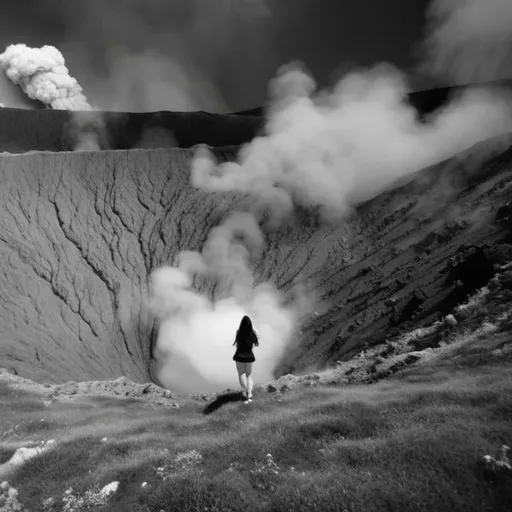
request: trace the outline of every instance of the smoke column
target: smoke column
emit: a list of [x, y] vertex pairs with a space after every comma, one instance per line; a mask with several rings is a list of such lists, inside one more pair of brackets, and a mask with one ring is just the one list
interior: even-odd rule
[[55, 47], [46, 45], [40, 48], [31, 48], [24, 44], [9, 45], [0, 56], [0, 66], [10, 80], [17, 85], [32, 99], [37, 100], [54, 109], [67, 110], [90, 110], [91, 107], [82, 93], [82, 89], [76, 80], [70, 76], [61, 52]]
[[[241, 319], [246, 313], [250, 316], [260, 336], [260, 346], [254, 350], [257, 360], [253, 370], [254, 377], [259, 383], [275, 379], [273, 371], [286, 349], [299, 315], [304, 313], [306, 306], [304, 299], [299, 298], [285, 306], [284, 298], [271, 283], [255, 285], [250, 262], [258, 260], [264, 247], [264, 237], [253, 215], [246, 212], [235, 212], [228, 216], [222, 224], [212, 230], [201, 253], [188, 251], [178, 254], [176, 266], [160, 268], [153, 272], [150, 279], [151, 309], [160, 321], [157, 350], [158, 365], [157, 378], [161, 385], [180, 392], [218, 391], [230, 387], [238, 387], [235, 366], [232, 358], [235, 349], [232, 344]], [[216, 284], [216, 297], [213, 301], [192, 288], [194, 278], [205, 279]]]
[[102, 146], [101, 142], [106, 140], [106, 131], [103, 112], [94, 110], [87, 111], [74, 111], [71, 113], [70, 120], [66, 128], [72, 151], [99, 151], [105, 148], [106, 144]]
[[512, 2], [508, 0], [433, 0], [427, 12], [428, 32], [423, 46], [425, 61], [422, 66], [423, 70], [454, 83], [462, 83], [487, 81], [512, 77]]
[[512, 104], [510, 95], [498, 89], [469, 89], [424, 121], [420, 121], [414, 108], [407, 103], [407, 84], [402, 74], [390, 66], [378, 66], [370, 70], [350, 73], [331, 90], [317, 92], [313, 78], [298, 65], [282, 67], [270, 88], [271, 97], [265, 134], [256, 138], [241, 149], [237, 161], [217, 165], [210, 152], [204, 147], [198, 149], [192, 165], [192, 185], [210, 191], [240, 191], [252, 196], [257, 203], [267, 202], [274, 219], [281, 219], [291, 212], [294, 202], [318, 210], [322, 218], [331, 221], [341, 220], [356, 204], [374, 197], [399, 179], [453, 156], [484, 140], [512, 131]]

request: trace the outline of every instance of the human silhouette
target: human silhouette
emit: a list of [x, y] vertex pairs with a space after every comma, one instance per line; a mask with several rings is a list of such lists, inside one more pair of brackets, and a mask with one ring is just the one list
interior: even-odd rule
[[237, 346], [233, 359], [236, 363], [240, 384], [243, 390], [242, 393], [246, 399], [244, 403], [248, 403], [252, 402], [253, 394], [252, 363], [256, 361], [253, 351], [253, 346], [259, 346], [258, 336], [256, 332], [253, 328], [251, 319], [246, 315], [242, 319], [236, 334], [236, 338], [233, 344]]

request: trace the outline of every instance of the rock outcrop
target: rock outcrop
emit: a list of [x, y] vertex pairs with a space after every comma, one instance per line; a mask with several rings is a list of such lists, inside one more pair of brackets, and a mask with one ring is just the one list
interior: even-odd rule
[[497, 222], [497, 213], [510, 198], [512, 177], [512, 150], [506, 142], [503, 148], [495, 153], [486, 153], [487, 144], [483, 144], [438, 166], [419, 173], [412, 182], [383, 194], [358, 208], [357, 214], [347, 225], [345, 235], [338, 229], [325, 237], [326, 258], [321, 268], [312, 276], [323, 294], [324, 302], [302, 333], [302, 340], [281, 367], [281, 373], [317, 367], [338, 360], [346, 360], [367, 347], [382, 342], [400, 333], [426, 326], [450, 313], [452, 309], [489, 281], [500, 258], [500, 244], [511, 242], [510, 224]]

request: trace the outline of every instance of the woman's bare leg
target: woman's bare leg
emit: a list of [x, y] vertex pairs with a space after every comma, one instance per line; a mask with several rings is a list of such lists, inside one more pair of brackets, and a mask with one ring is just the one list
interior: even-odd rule
[[253, 379], [251, 375], [252, 371], [252, 363], [246, 363], [245, 368], [246, 377], [247, 385], [247, 395], [249, 399], [252, 398], [253, 394]]
[[248, 390], [247, 386], [248, 386], [246, 371], [245, 366], [246, 368], [246, 363], [244, 363], [236, 362], [236, 365], [238, 373], [239, 381], [244, 393], [248, 394]]

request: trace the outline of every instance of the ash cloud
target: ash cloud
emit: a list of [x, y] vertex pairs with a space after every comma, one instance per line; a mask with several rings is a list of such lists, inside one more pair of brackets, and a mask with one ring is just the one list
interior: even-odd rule
[[26, 95], [33, 100], [37, 100], [51, 108], [62, 110], [90, 110], [91, 108], [76, 79], [69, 75], [69, 71], [65, 64], [65, 60], [61, 52], [53, 46], [47, 45], [40, 48], [31, 48], [24, 44], [15, 44], [7, 47], [5, 51], [0, 55], [0, 66], [10, 80], [21, 88]]

